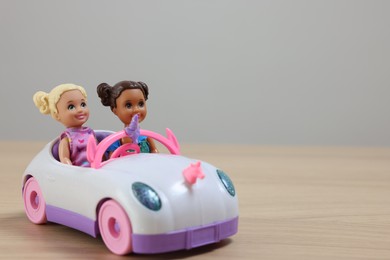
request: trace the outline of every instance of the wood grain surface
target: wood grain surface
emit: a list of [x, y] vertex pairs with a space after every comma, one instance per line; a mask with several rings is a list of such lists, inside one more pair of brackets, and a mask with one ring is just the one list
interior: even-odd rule
[[234, 182], [238, 194], [240, 209], [239, 232], [234, 236], [219, 243], [191, 250], [155, 255], [138, 255], [134, 254], [123, 257], [115, 256], [107, 250], [100, 238], [96, 239], [78, 231], [55, 224], [35, 225], [29, 222], [24, 213], [21, 195], [21, 176], [28, 163], [43, 146], [43, 142], [19, 142], [1, 141], [0, 146], [1, 183], [0, 196], [0, 259], [121, 259], [125, 258], [138, 259], [330, 259], [390, 259], [390, 148], [296, 147], [259, 147], [255, 146], [190, 144], [182, 145], [182, 153], [186, 156], [203, 160], [213, 164], [225, 170]]

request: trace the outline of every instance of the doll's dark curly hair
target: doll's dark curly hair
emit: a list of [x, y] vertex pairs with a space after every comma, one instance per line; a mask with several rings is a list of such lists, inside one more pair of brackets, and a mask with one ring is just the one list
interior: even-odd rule
[[148, 99], [149, 92], [148, 87], [145, 83], [141, 82], [129, 81], [121, 81], [112, 86], [110, 86], [110, 85], [106, 83], [102, 83], [97, 86], [97, 93], [100, 99], [101, 99], [101, 103], [105, 106], [109, 106], [112, 110], [117, 107], [116, 106], [116, 100], [121, 94], [124, 90], [129, 89], [140, 89], [144, 95], [145, 101]]

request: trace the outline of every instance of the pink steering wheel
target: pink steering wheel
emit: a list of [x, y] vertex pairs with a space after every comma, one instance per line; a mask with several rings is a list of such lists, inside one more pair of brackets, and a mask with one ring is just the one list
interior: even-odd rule
[[[97, 169], [103, 165], [111, 161], [111, 159], [136, 153], [140, 153], [140, 147], [136, 144], [129, 143], [121, 146], [113, 152], [109, 160], [103, 162], [104, 155], [107, 150], [111, 144], [122, 138], [127, 136], [126, 132], [123, 130], [116, 133], [110, 135], [105, 138], [97, 145], [95, 138], [91, 136], [88, 141], [87, 150], [87, 156], [88, 160], [91, 164], [91, 167]], [[154, 139], [164, 145], [168, 149], [171, 154], [178, 155], [180, 154], [180, 147], [174, 134], [170, 129], [166, 129], [167, 138], [157, 133], [150, 131], [141, 129], [140, 134]]]
[[137, 144], [131, 143], [126, 143], [117, 148], [112, 154], [110, 158], [114, 158], [121, 157], [134, 154], [140, 153], [140, 148]]

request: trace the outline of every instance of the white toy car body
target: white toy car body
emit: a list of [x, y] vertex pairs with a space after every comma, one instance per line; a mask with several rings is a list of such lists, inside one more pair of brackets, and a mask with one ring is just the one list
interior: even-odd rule
[[[236, 233], [238, 229], [238, 200], [232, 182], [224, 172], [205, 162], [201, 162], [178, 155], [179, 151], [178, 145], [172, 133], [168, 132], [168, 139], [149, 131], [141, 130], [141, 134], [151, 136], [166, 145], [170, 151], [177, 154], [133, 154], [102, 161], [102, 155], [110, 143], [119, 139], [124, 135], [123, 131], [110, 135], [96, 146], [92, 144], [88, 147], [92, 167], [87, 168], [63, 164], [57, 160], [54, 152], [58, 139], [47, 144], [36, 156], [28, 166], [23, 176], [23, 195], [26, 214], [33, 223], [40, 224], [49, 221], [65, 225], [85, 232], [95, 237], [100, 234], [108, 248], [113, 252], [120, 255], [132, 252], [139, 253], [159, 253], [192, 248], [219, 241]], [[100, 131], [96, 135], [108, 135], [109, 132]]]

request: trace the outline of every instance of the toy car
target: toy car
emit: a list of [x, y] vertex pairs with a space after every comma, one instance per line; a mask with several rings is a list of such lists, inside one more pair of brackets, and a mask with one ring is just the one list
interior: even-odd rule
[[68, 165], [58, 161], [58, 139], [51, 141], [36, 155], [23, 174], [23, 196], [25, 212], [30, 221], [36, 224], [42, 224], [48, 221], [61, 224], [88, 233], [94, 237], [101, 236], [106, 246], [115, 254], [122, 255], [130, 253], [160, 253], [193, 248], [219, 241], [235, 234], [238, 230], [238, 202], [236, 192], [232, 182], [226, 173], [210, 164], [181, 156], [178, 142], [172, 132], [167, 128], [167, 137], [142, 129], [140, 134], [153, 138], [167, 147], [171, 154], [140, 154], [137, 145], [129, 144], [122, 145], [112, 155], [109, 160], [103, 161], [104, 153], [111, 144], [126, 135], [124, 130], [115, 133], [108, 131], [96, 131], [96, 138], [99, 143], [94, 140], [88, 142], [87, 152], [91, 167], [83, 167]]

